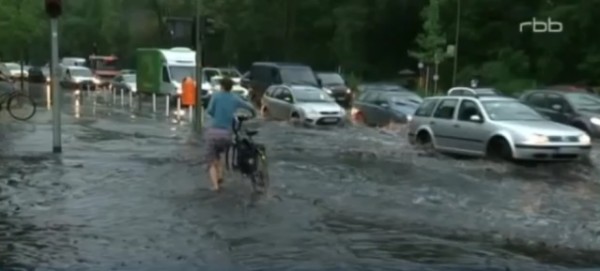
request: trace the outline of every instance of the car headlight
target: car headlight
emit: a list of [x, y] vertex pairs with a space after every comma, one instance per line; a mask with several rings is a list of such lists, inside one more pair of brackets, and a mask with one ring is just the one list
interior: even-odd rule
[[346, 91], [347, 94], [351, 94], [351, 90], [349, 87]]
[[414, 116], [408, 115], [406, 116], [407, 120], [408, 121], [410, 121], [408, 122], [412, 121], [413, 117]]
[[97, 78], [93, 78], [92, 80], [94, 84], [100, 84], [101, 81]]
[[526, 140], [525, 141], [526, 144], [531, 144], [535, 145], [540, 144], [545, 144], [549, 142], [549, 140], [547, 136], [538, 134], [533, 134], [529, 136], [528, 136]]
[[304, 109], [305, 114], [311, 116], [313, 116], [318, 114], [318, 111], [317, 111], [313, 109]]
[[600, 118], [592, 117], [590, 120], [591, 123], [595, 125], [599, 125], [600, 127]]
[[182, 92], [182, 88], [177, 88], [177, 93], [178, 95], [182, 94], [183, 90]]
[[332, 94], [332, 90], [327, 88], [323, 88], [324, 91], [329, 94]]
[[579, 136], [579, 142], [583, 144], [591, 144], [591, 140], [590, 136], [586, 134], [583, 134]]

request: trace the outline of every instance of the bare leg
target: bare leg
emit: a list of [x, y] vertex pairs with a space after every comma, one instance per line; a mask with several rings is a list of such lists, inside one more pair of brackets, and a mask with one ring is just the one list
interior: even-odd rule
[[212, 185], [212, 190], [215, 191], [219, 191], [220, 188], [219, 183], [220, 176], [219, 175], [219, 160], [215, 160], [211, 162], [209, 169], [209, 173]]

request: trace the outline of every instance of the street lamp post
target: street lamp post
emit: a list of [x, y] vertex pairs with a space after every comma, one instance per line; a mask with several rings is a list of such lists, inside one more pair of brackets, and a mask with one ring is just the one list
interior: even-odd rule
[[452, 85], [455, 86], [456, 84], [456, 80], [458, 61], [459, 38], [460, 29], [461, 9], [461, 0], [455, 0], [457, 1], [456, 14], [456, 23], [455, 36], [454, 53], [453, 66]]
[[425, 95], [427, 96], [429, 92], [429, 88], [430, 72], [430, 68], [429, 64], [426, 64], [425, 69]]
[[422, 89], [423, 87], [423, 71], [424, 65], [422, 61], [419, 61], [418, 65], [419, 73], [419, 88]]

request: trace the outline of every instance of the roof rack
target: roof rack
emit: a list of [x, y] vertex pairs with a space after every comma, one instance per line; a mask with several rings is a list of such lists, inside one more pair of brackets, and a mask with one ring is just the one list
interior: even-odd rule
[[[463, 92], [470, 92], [474, 97], [479, 98], [479, 96], [475, 90], [471, 88], [465, 87], [454, 87], [449, 90], [448, 89], [447, 95], [450, 96], [465, 96], [465, 93]], [[460, 93], [455, 93], [458, 92]]]

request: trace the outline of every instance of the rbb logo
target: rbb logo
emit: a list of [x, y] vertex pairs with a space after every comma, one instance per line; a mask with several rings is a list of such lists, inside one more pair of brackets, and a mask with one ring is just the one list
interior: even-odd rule
[[553, 20], [549, 17], [546, 21], [542, 20], [540, 21], [535, 18], [532, 18], [532, 21], [524, 22], [520, 23], [519, 28], [519, 33], [523, 33], [525, 28], [528, 26], [532, 28], [532, 32], [535, 33], [559, 33], [563, 31], [563, 25], [561, 22], [555, 21], [551, 21]]
[[56, 18], [60, 16], [62, 12], [62, 1], [60, 0], [45, 0], [45, 8], [46, 12], [50, 18]]

